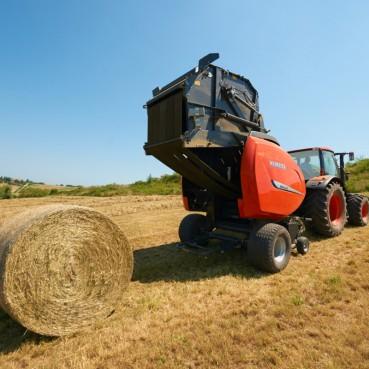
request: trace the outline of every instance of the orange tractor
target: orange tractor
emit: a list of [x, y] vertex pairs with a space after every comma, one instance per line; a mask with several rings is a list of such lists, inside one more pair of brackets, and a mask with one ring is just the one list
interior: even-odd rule
[[[197, 66], [164, 87], [154, 89], [152, 98], [145, 105], [148, 115], [148, 139], [144, 147], [146, 154], [152, 155], [182, 176], [182, 190], [184, 207], [193, 213], [186, 216], [179, 226], [180, 247], [185, 250], [205, 255], [218, 250], [223, 251], [234, 248], [246, 248], [249, 262], [257, 267], [269, 272], [277, 272], [285, 268], [289, 261], [291, 249], [295, 248], [302, 255], [309, 250], [309, 240], [303, 236], [306, 218], [312, 218], [312, 224], [322, 233], [330, 235], [338, 234], [346, 219], [344, 176], [337, 171], [332, 174], [324, 159], [326, 150], [316, 150], [318, 157], [322, 155], [323, 161], [319, 162], [318, 179], [313, 171], [307, 172], [310, 151], [304, 150], [287, 153], [265, 127], [262, 115], [259, 111], [259, 100], [257, 91], [248, 79], [212, 64], [219, 54], [209, 54], [200, 60]], [[361, 210], [361, 223], [367, 222], [367, 199], [347, 194], [350, 221], [357, 222], [359, 206]]]
[[347, 221], [354, 226], [367, 226], [369, 219], [369, 207], [368, 198], [362, 195], [348, 192], [346, 186], [347, 175], [344, 169], [344, 156], [349, 155], [350, 160], [354, 160], [354, 153], [335, 153], [329, 148], [305, 148], [307, 149], [294, 150], [289, 152], [302, 171], [305, 178], [307, 191], [306, 196], [301, 206], [296, 212], [303, 217], [311, 218], [311, 225], [313, 230], [322, 235], [331, 237], [339, 235], [342, 231]]

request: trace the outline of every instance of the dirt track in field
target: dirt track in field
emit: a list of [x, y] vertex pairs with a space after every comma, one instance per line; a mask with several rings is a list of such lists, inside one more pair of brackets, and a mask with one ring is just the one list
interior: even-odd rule
[[0, 221], [29, 207], [52, 203], [70, 203], [93, 207], [109, 216], [123, 229], [135, 250], [135, 269], [132, 282], [126, 297], [126, 302], [117, 313], [93, 329], [67, 338], [49, 339], [27, 332], [0, 311], [0, 368], [68, 368], [79, 369], [140, 368], [284, 368], [369, 369], [369, 228], [347, 228], [339, 238], [324, 240], [314, 239], [310, 253], [304, 257], [294, 255], [285, 271], [276, 275], [266, 275], [249, 266], [244, 254], [240, 251], [203, 258], [181, 252], [176, 249], [178, 223], [185, 214], [179, 196], [126, 196], [109, 198], [74, 197], [8, 200], [0, 201]]

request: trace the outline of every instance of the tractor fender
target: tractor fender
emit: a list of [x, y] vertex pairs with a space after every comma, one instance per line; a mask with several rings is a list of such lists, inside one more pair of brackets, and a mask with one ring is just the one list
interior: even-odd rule
[[323, 189], [327, 187], [331, 182], [337, 182], [341, 184], [342, 184], [340, 178], [330, 175], [323, 175], [325, 176], [320, 176], [314, 177], [310, 179], [306, 182], [306, 188], [309, 189]]

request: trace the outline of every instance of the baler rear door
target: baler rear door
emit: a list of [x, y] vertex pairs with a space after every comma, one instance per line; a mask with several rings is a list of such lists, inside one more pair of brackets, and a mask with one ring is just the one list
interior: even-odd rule
[[247, 140], [242, 158], [241, 167], [241, 176], [242, 198], [238, 202], [239, 211], [242, 218], [260, 218], [281, 219], [293, 213], [301, 205], [306, 193], [305, 183], [303, 174], [298, 166], [293, 160], [289, 154], [280, 147], [273, 143], [250, 135]]

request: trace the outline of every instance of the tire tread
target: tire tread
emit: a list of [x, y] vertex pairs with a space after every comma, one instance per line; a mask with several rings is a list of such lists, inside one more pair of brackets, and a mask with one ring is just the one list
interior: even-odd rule
[[339, 183], [335, 182], [331, 182], [326, 188], [322, 189], [309, 189], [301, 209], [302, 211], [302, 215], [312, 219], [312, 223], [311, 225], [314, 231], [324, 236], [333, 237], [338, 236], [342, 231], [344, 227], [340, 228], [336, 228], [332, 227], [329, 217], [329, 204], [328, 202], [330, 193], [340, 189], [342, 192], [344, 200], [345, 212], [345, 216], [344, 225], [347, 220], [347, 208], [345, 195], [342, 187]]
[[[275, 223], [268, 223], [258, 227], [252, 232], [248, 245], [248, 259], [253, 265], [265, 271], [273, 273], [279, 272], [287, 266], [290, 257], [291, 243], [290, 235], [289, 234], [285, 227]], [[285, 265], [281, 268], [276, 267], [274, 263], [274, 257], [273, 253], [274, 249], [270, 246], [274, 244], [276, 236], [283, 233], [286, 236], [289, 244], [289, 249], [287, 253], [287, 259]]]
[[347, 199], [347, 206], [348, 210], [349, 218], [348, 217], [349, 224], [356, 226], [364, 226], [368, 224], [363, 220], [362, 215], [362, 211], [363, 201], [367, 201], [369, 200], [365, 197], [359, 194], [348, 194]]
[[181, 242], [187, 242], [193, 240], [197, 235], [203, 231], [208, 230], [209, 226], [209, 223], [207, 219], [204, 215], [193, 213], [195, 214], [189, 214], [183, 218], [179, 226], [178, 233]]

